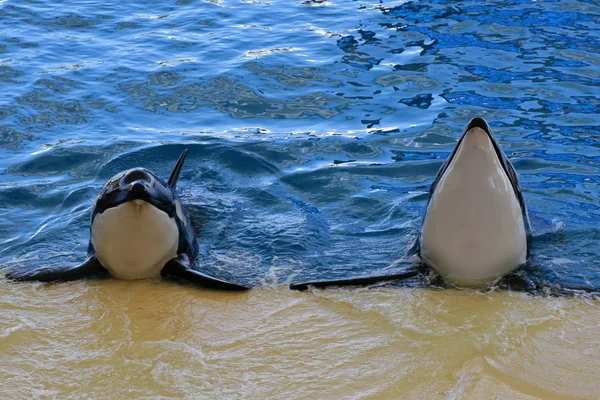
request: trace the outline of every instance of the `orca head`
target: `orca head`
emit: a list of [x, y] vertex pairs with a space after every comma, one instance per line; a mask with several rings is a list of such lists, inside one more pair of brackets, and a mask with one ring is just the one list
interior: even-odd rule
[[510, 162], [500, 147], [486, 121], [482, 118], [474, 118], [466, 127], [454, 150], [442, 166], [431, 187], [429, 199], [420, 238], [420, 250], [423, 261], [432, 267], [448, 281], [461, 285], [476, 286], [486, 285], [523, 264], [528, 257], [530, 228], [528, 217], [517, 176]]
[[93, 246], [98, 261], [115, 277], [122, 279], [136, 279], [157, 277], [167, 261], [175, 257], [179, 248], [180, 230], [178, 219], [178, 203], [173, 190], [167, 183], [145, 168], [134, 168], [117, 174], [106, 183], [98, 196], [92, 217], [90, 246]]
[[133, 168], [117, 174], [106, 183], [98, 195], [91, 219], [91, 236], [87, 254], [96, 256], [98, 260], [113, 276], [124, 279], [138, 279], [158, 276], [167, 261], [184, 252], [191, 260], [197, 253], [197, 241], [187, 213], [182, 207], [175, 193], [175, 187], [187, 154], [186, 148], [180, 156], [168, 180], [163, 180], [145, 168]]

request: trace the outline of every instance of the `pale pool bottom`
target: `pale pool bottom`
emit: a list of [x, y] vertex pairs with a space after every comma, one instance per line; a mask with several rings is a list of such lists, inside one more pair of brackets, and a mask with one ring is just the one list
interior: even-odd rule
[[221, 398], [349, 398], [380, 399], [411, 398], [445, 399], [495, 398], [597, 398], [600, 394], [598, 379], [600, 372], [600, 301], [581, 298], [541, 298], [520, 293], [391, 288], [324, 290], [295, 292], [283, 287], [258, 288], [245, 293], [226, 293], [199, 289], [162, 281], [121, 281], [110, 279], [49, 285], [0, 281], [0, 383], [3, 398], [129, 398], [152, 397]]

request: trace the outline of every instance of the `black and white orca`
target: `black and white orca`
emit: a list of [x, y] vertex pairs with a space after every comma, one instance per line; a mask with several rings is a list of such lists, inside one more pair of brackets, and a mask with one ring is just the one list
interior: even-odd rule
[[108, 181], [98, 195], [91, 218], [91, 232], [86, 261], [76, 266], [68, 267], [43, 267], [30, 271], [14, 271], [7, 274], [8, 279], [23, 281], [68, 281], [89, 277], [99, 273], [108, 271], [113, 277], [121, 279], [141, 279], [167, 276], [185, 280], [203, 287], [231, 290], [245, 290], [246, 286], [221, 280], [201, 273], [192, 268], [192, 264], [198, 252], [198, 243], [188, 214], [177, 197], [175, 190], [177, 181], [187, 154], [187, 148], [179, 158], [167, 182], [142, 167], [121, 172]]
[[[512, 165], [499, 145], [486, 121], [482, 118], [474, 118], [468, 124], [453, 151], [438, 172], [430, 188], [428, 202], [418, 242], [415, 248], [423, 263], [431, 267], [449, 283], [459, 286], [485, 286], [525, 264], [529, 258], [531, 239], [531, 229], [527, 210], [518, 177]], [[369, 284], [385, 280], [402, 279], [416, 275], [418, 271], [414, 270], [400, 274], [372, 276], [342, 280], [296, 283], [291, 285], [291, 289], [304, 290], [310, 285], [318, 287]]]

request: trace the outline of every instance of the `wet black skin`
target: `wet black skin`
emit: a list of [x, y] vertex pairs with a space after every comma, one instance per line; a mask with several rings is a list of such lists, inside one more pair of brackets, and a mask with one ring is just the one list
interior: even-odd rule
[[[98, 195], [91, 217], [92, 225], [97, 215], [101, 214], [107, 210], [133, 200], [142, 200], [154, 206], [164, 212], [171, 218], [175, 219], [179, 233], [179, 240], [177, 256], [166, 263], [161, 272], [162, 276], [185, 280], [200, 286], [226, 290], [243, 290], [249, 287], [208, 276], [193, 269], [191, 264], [198, 254], [198, 243], [188, 214], [184, 207], [180, 205], [183, 221], [177, 214], [176, 205], [178, 201], [175, 190], [177, 181], [187, 153], [187, 148], [179, 158], [167, 182], [155, 175], [149, 170], [142, 168], [134, 168], [117, 174], [106, 183]], [[75, 280], [89, 277], [107, 271], [97, 259], [90, 231], [90, 238], [87, 257], [83, 263], [72, 267], [44, 267], [30, 271], [14, 271], [7, 274], [8, 279], [23, 281], [41, 281], [46, 282]]]

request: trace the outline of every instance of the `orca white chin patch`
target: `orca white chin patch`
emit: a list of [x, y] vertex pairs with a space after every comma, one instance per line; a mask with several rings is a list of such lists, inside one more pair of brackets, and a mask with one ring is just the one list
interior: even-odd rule
[[175, 219], [171, 218], [164, 212], [143, 200], [134, 200], [106, 210], [102, 213], [95, 216], [92, 226], [92, 240], [98, 260], [114, 277], [122, 279], [140, 279], [158, 277], [165, 263], [177, 255], [179, 233]]
[[485, 284], [525, 263], [527, 255], [527, 244], [525, 223], [522, 210], [514, 189], [499, 159], [491, 139], [483, 129], [475, 127], [467, 132], [431, 196], [421, 234], [421, 256], [424, 261], [449, 281], [463, 285], [474, 285]]

